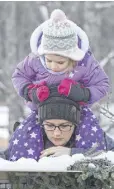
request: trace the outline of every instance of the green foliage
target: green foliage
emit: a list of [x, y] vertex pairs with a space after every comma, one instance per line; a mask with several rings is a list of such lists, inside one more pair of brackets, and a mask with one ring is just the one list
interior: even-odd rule
[[59, 173], [46, 172], [48, 173], [9, 173], [9, 178], [10, 182], [13, 186], [13, 189], [63, 189], [101, 189], [101, 188], [105, 189], [109, 189], [114, 188], [114, 167], [111, 162], [106, 159], [99, 159], [97, 160], [90, 159], [79, 162], [80, 161], [69, 167], [68, 168], [68, 172]]

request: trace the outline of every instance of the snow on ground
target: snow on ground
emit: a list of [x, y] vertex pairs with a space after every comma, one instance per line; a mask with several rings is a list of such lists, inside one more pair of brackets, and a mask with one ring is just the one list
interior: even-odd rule
[[[27, 172], [65, 172], [67, 171], [67, 167], [74, 164], [76, 161], [80, 161], [86, 159], [91, 159], [93, 158], [88, 157], [84, 157], [84, 155], [82, 154], [76, 154], [71, 157], [72, 156], [65, 155], [57, 157], [44, 157], [37, 162], [36, 160], [32, 159], [30, 159], [22, 158], [15, 162], [11, 162], [0, 158], [0, 171], [10, 171]], [[108, 151], [110, 152], [104, 153], [102, 153], [102, 154], [95, 157], [93, 159], [102, 159], [107, 158], [109, 160], [113, 163], [114, 163], [114, 152]]]

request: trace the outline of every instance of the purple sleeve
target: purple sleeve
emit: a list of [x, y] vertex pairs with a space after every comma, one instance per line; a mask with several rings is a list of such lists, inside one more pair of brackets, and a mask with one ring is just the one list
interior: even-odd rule
[[80, 148], [71, 148], [71, 156], [75, 154], [82, 154], [88, 151], [86, 150], [88, 149]]
[[[114, 140], [107, 135], [106, 136], [106, 132], [104, 137], [105, 139], [106, 150], [109, 151], [114, 151]], [[83, 154], [87, 152], [88, 150], [89, 149], [79, 148], [71, 148], [71, 156], [75, 154], [83, 153], [81, 154]]]
[[90, 90], [91, 96], [90, 101], [89, 99], [89, 104], [91, 104], [97, 101], [98, 101], [106, 95], [109, 91], [109, 81], [108, 77], [104, 71], [100, 66], [98, 62], [95, 59], [93, 55], [91, 55], [87, 63], [87, 64], [84, 77], [83, 78], [84, 86], [88, 88]]
[[22, 93], [23, 87], [27, 85], [28, 84], [32, 83], [33, 79], [35, 78], [35, 74], [36, 74], [32, 65], [35, 64], [34, 59], [29, 56], [27, 56], [23, 61], [18, 64], [12, 76], [12, 82], [15, 89], [20, 96], [24, 95]]

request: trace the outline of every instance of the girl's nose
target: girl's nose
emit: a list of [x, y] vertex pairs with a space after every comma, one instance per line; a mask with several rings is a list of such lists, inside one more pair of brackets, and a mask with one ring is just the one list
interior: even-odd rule
[[59, 128], [57, 126], [54, 131], [54, 135], [57, 136], [61, 135], [61, 132]]

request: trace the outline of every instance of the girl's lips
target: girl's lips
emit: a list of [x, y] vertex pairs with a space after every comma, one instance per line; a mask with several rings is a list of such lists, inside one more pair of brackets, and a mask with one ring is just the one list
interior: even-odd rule
[[53, 138], [55, 141], [62, 140], [62, 138]]

